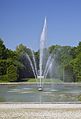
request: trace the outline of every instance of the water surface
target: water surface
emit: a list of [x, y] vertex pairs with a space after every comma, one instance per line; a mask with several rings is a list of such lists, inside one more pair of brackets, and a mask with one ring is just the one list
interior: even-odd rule
[[79, 95], [81, 95], [81, 86], [79, 85], [80, 86], [76, 85], [72, 84], [73, 85], [61, 84], [51, 84], [53, 85], [49, 84], [45, 85], [44, 84], [43, 91], [39, 91], [37, 90], [37, 86], [36, 84], [28, 85], [29, 84], [25, 85], [27, 84], [17, 85], [18, 84], [14, 85], [0, 85], [0, 102], [8, 102], [6, 103], [13, 102], [20, 102], [35, 103], [56, 103], [61, 102], [61, 103], [65, 102], [70, 103], [68, 102], [73, 103], [73, 102], [78, 103], [78, 102], [80, 103], [78, 99]]

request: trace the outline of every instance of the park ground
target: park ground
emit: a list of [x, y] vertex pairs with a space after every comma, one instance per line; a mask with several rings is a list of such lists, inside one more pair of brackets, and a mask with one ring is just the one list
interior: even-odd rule
[[0, 104], [0, 119], [81, 119], [81, 104]]

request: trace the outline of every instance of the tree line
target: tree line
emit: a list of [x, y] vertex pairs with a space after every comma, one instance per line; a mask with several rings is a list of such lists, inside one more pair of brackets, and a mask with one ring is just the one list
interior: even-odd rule
[[[6, 81], [10, 82], [17, 81], [25, 81], [25, 79], [28, 80], [30, 78], [34, 78], [34, 75], [32, 69], [28, 60], [28, 59], [25, 54], [27, 53], [30, 57], [32, 61], [33, 60], [32, 57], [31, 49], [28, 48], [22, 44], [18, 45], [14, 51], [10, 49], [6, 48], [6, 47], [2, 39], [0, 39], [0, 81]], [[53, 52], [54, 55], [55, 53], [57, 57], [56, 58], [57, 63], [58, 61], [59, 73], [60, 74], [59, 77], [60, 79], [66, 81], [77, 82], [81, 81], [81, 42], [79, 42], [78, 46], [75, 47], [67, 46], [53, 45], [48, 48], [49, 54], [51, 54]], [[39, 68], [39, 50], [36, 52], [33, 51], [35, 56], [37, 67], [38, 70]], [[55, 77], [55, 73], [53, 73], [54, 75]]]

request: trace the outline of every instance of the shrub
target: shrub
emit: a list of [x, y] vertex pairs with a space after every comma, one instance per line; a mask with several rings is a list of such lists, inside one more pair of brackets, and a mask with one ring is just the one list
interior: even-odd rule
[[77, 81], [80, 82], [81, 82], [81, 76], [77, 76]]
[[8, 78], [8, 76], [7, 75], [3, 75], [1, 76], [0, 77], [0, 81], [5, 81], [5, 82], [9, 81]]

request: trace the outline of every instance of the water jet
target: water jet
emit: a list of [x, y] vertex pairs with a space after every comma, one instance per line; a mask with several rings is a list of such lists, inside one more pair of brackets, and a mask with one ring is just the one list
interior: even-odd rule
[[55, 71], [56, 70], [56, 66], [52, 64], [56, 63], [55, 62], [55, 58], [56, 56], [52, 53], [54, 52], [50, 53], [49, 52], [47, 46], [47, 42], [46, 44], [47, 40], [47, 23], [46, 18], [45, 16], [44, 24], [41, 34], [40, 38], [40, 42], [39, 55], [39, 62], [38, 66], [39, 64], [39, 69], [37, 69], [37, 66], [35, 56], [33, 50], [31, 50], [32, 57], [32, 61], [31, 58], [27, 55], [29, 54], [26, 55], [28, 60], [29, 60], [30, 64], [31, 67], [35, 78], [38, 86], [36, 87], [39, 87], [38, 90], [41, 91], [44, 89], [42, 88], [46, 78], [47, 78], [49, 72], [49, 75], [52, 71], [52, 69], [53, 67]]

